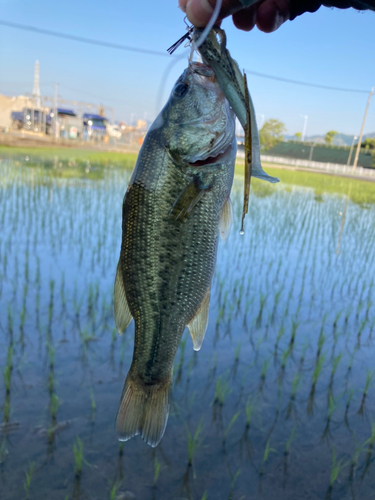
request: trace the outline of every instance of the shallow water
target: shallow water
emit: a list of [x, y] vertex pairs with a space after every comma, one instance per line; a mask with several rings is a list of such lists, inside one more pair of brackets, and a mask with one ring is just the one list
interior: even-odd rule
[[[149, 448], [138, 436], [122, 445], [115, 439], [114, 420], [124, 380], [131, 361], [134, 324], [119, 338], [113, 320], [113, 282], [120, 248], [122, 199], [130, 176], [130, 170], [92, 165], [76, 168], [57, 163], [47, 164], [7, 160], [0, 162], [0, 347], [1, 380], [0, 499], [103, 499], [107, 498], [180, 499], [368, 499], [375, 498], [375, 430], [374, 373], [375, 299], [374, 282], [375, 260], [375, 206], [360, 207], [344, 197], [325, 194], [317, 198], [310, 189], [255, 184], [244, 236], [239, 235], [242, 195], [241, 180], [236, 181], [232, 196], [236, 220], [226, 244], [220, 244], [211, 300], [209, 325], [201, 352], [195, 353], [186, 331], [176, 357], [170, 416], [165, 434], [158, 448]], [[73, 449], [83, 448], [82, 472], [78, 474]], [[194, 462], [188, 467], [188, 440]]]

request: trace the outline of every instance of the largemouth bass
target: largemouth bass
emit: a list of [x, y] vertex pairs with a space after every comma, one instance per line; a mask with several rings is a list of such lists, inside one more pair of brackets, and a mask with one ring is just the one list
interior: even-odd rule
[[123, 332], [133, 317], [135, 322], [135, 340], [132, 364], [126, 378], [117, 416], [116, 427], [118, 438], [124, 442], [139, 433], [150, 446], [156, 446], [164, 434], [168, 415], [174, 358], [185, 327], [189, 327], [195, 351], [200, 349], [207, 326], [211, 284], [215, 266], [219, 234], [226, 239], [232, 222], [232, 211], [229, 197], [233, 179], [236, 148], [234, 115], [217, 82], [213, 70], [205, 64], [191, 62], [174, 86], [168, 102], [151, 127], [144, 141], [123, 202], [122, 243], [115, 283], [115, 319], [119, 333]]

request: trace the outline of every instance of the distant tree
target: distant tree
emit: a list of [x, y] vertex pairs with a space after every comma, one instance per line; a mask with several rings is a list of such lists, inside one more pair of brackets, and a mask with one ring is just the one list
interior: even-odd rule
[[361, 147], [367, 149], [375, 150], [375, 138], [367, 138], [361, 143]]
[[334, 137], [339, 133], [336, 131], [329, 131], [326, 133], [325, 140], [326, 144], [328, 145], [332, 145]]
[[263, 125], [259, 132], [260, 144], [262, 151], [270, 149], [283, 140], [286, 129], [285, 125], [281, 121], [274, 119], [268, 119]]
[[297, 140], [301, 140], [302, 136], [302, 133], [300, 132], [298, 132], [294, 134]]

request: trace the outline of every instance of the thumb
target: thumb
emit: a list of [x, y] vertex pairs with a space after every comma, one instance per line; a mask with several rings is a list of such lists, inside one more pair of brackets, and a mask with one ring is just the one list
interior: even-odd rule
[[[210, 19], [216, 4], [216, 0], [179, 0], [179, 7], [185, 12], [188, 19], [194, 26], [201, 27], [206, 26]], [[220, 20], [244, 8], [244, 7], [240, 0], [222, 0], [222, 4], [218, 20]]]

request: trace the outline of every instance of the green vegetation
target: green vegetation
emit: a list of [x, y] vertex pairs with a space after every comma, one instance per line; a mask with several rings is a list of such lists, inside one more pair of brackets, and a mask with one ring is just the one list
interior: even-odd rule
[[[290, 170], [279, 168], [275, 168], [273, 164], [268, 164], [263, 161], [263, 166], [268, 174], [279, 178], [280, 182], [277, 186], [266, 183], [254, 177], [251, 182], [250, 201], [251, 204], [251, 192], [257, 197], [259, 192], [264, 194], [265, 190], [270, 195], [277, 189], [285, 189], [285, 187], [294, 185], [314, 189], [315, 195], [320, 196], [326, 194], [337, 194], [347, 196], [348, 194], [352, 202], [360, 205], [375, 204], [375, 182], [354, 179], [324, 174], [294, 170]], [[236, 162], [236, 174], [243, 176], [243, 163]], [[351, 189], [349, 194], [350, 185]]]
[[[264, 152], [264, 154], [275, 156], [279, 156], [307, 160], [311, 159], [313, 161], [334, 163], [346, 165], [350, 154], [350, 146], [338, 146], [323, 144], [314, 144], [310, 142], [292, 141], [280, 142], [270, 149]], [[364, 167], [370, 168], [375, 166], [374, 161], [373, 150], [362, 148], [359, 157], [358, 164]], [[352, 154], [351, 165], [354, 158]]]
[[75, 464], [74, 465], [74, 469], [76, 477], [78, 477], [81, 475], [83, 462], [83, 446], [82, 442], [78, 436], [77, 437], [75, 442], [73, 445], [73, 451]]
[[331, 145], [333, 144], [333, 140], [334, 138], [338, 133], [337, 131], [331, 130], [333, 131], [328, 131], [325, 136], [325, 140], [326, 144]]
[[189, 430], [185, 423], [185, 428], [187, 436], [188, 456], [188, 466], [192, 466], [194, 457], [201, 446], [203, 440], [200, 436], [203, 429], [202, 422], [202, 416], [198, 424], [194, 434], [192, 435]]
[[29, 470], [25, 472], [25, 478], [24, 487], [26, 495], [26, 499], [28, 500], [29, 498], [30, 487], [31, 485], [31, 480], [33, 475], [35, 464], [34, 462], [30, 464]]
[[261, 149], [262, 151], [270, 149], [283, 140], [284, 135], [286, 131], [286, 127], [281, 121], [274, 119], [266, 120], [262, 127], [259, 131], [259, 137]]

